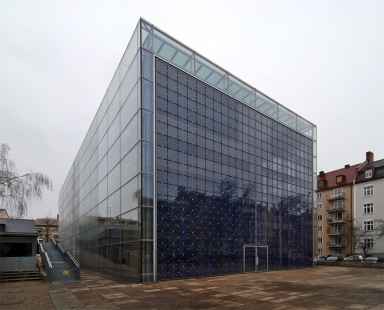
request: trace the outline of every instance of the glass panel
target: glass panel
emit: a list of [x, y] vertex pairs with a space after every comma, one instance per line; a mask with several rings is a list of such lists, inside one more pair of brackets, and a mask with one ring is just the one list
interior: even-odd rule
[[272, 117], [277, 118], [277, 109], [276, 107], [277, 103], [260, 93], [258, 92], [256, 92], [256, 108], [266, 114]]
[[142, 107], [147, 109], [149, 110], [153, 110], [153, 86], [152, 82], [142, 79]]
[[137, 111], [138, 101], [139, 101], [138, 96], [138, 91], [137, 87], [137, 83], [129, 95], [128, 99], [126, 101], [121, 109], [121, 131], [123, 131], [126, 126], [131, 120]]
[[98, 124], [100, 124], [107, 110], [108, 106], [108, 94], [106, 93], [99, 107], [97, 114]]
[[[115, 192], [110, 196], [108, 198], [108, 202], [107, 217], [110, 217], [115, 218], [120, 215], [120, 190], [119, 190]], [[108, 188], [109, 186], [111, 184], [108, 184]]]
[[196, 55], [196, 69], [195, 74], [202, 79], [212, 85], [222, 90], [227, 90], [228, 86], [227, 79], [227, 73], [224, 71], [218, 68], [207, 60], [199, 55]]
[[135, 116], [124, 130], [121, 135], [121, 156], [123, 156], [139, 141], [140, 137], [140, 132], [139, 128], [138, 119], [139, 113], [135, 115]]
[[121, 158], [120, 145], [120, 137], [111, 148], [108, 153], [108, 171], [109, 171], [119, 162]]
[[153, 164], [154, 160], [153, 155], [153, 145], [154, 144], [143, 141], [142, 142], [142, 171], [145, 172], [153, 174]]
[[247, 103], [252, 106], [255, 107], [255, 93], [253, 89], [234, 77], [230, 75], [229, 76], [229, 84], [228, 93], [233, 96], [246, 103]]
[[142, 204], [145, 205], [149, 206], [153, 206], [153, 196], [154, 188], [153, 179], [153, 175], [143, 174], [142, 175]]
[[167, 36], [156, 29], [154, 29], [154, 52], [164, 58], [178, 66], [189, 72], [193, 72], [194, 65], [193, 56], [193, 52], [180, 44], [171, 39]]
[[142, 109], [142, 139], [145, 140], [153, 142], [153, 113], [149, 111]]
[[137, 176], [122, 187], [121, 188], [121, 213], [123, 214], [131, 210], [140, 206], [140, 193], [139, 180], [139, 176]]
[[142, 63], [141, 61], [142, 67], [142, 73], [141, 71], [142, 76], [151, 81], [153, 80], [153, 54], [143, 49], [142, 49], [141, 55], [142, 59], [141, 57]]
[[98, 177], [99, 183], [107, 174], [107, 156], [105, 156], [101, 161], [98, 166]]
[[137, 144], [121, 161], [121, 184], [124, 184], [131, 179], [140, 172], [139, 159], [139, 148], [140, 144]]
[[106, 134], [108, 126], [107, 121], [107, 117], [105, 114], [105, 116], [101, 122], [98, 128], [98, 141], [99, 143]]
[[152, 40], [153, 30], [151, 26], [145, 22], [143, 21], [141, 21], [141, 45], [147, 49], [151, 51], [152, 49]]
[[139, 28], [140, 27], [136, 27], [136, 28], [126, 49], [119, 66], [120, 68], [120, 76], [122, 80], [128, 69], [131, 65], [132, 61], [136, 54], [139, 48], [138, 44]]
[[124, 78], [120, 87], [121, 97], [121, 103], [124, 104], [124, 103], [131, 92], [133, 88], [136, 84], [138, 79], [138, 57], [135, 57], [135, 58], [130, 67], [127, 73]]
[[120, 134], [120, 114], [118, 114], [111, 125], [108, 130], [108, 150], [116, 140]]
[[108, 175], [108, 195], [110, 195], [117, 190], [120, 186], [120, 164], [118, 164]]
[[[98, 188], [98, 199], [99, 203], [105, 199], [106, 197], [107, 199], [107, 178], [105, 178], [99, 183]], [[103, 208], [99, 208], [99, 213], [101, 212]]]
[[153, 239], [153, 208], [142, 207], [142, 239]]
[[296, 114], [292, 112], [280, 105], [278, 105], [278, 120], [290, 127], [296, 129]]
[[107, 112], [108, 118], [108, 127], [111, 125], [116, 116], [120, 109], [120, 91], [117, 91], [117, 92], [109, 107]]
[[110, 84], [107, 92], [108, 94], [108, 105], [112, 101], [119, 87], [120, 83], [120, 79], [119, 66], [118, 68], [114, 75]]
[[297, 130], [302, 133], [308, 136], [308, 137], [312, 137], [313, 135], [313, 130], [314, 126], [310, 123], [301, 117], [299, 116], [297, 116]]

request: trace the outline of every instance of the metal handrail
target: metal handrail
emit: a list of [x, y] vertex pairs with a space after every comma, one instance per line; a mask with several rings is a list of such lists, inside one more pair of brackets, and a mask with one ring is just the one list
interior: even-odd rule
[[327, 195], [326, 198], [328, 200], [342, 199], [345, 198], [345, 193], [343, 192], [334, 194], [330, 195]]

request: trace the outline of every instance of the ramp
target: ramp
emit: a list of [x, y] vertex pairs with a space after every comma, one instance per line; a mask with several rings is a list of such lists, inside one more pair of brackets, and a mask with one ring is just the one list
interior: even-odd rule
[[72, 282], [80, 280], [80, 266], [70, 253], [66, 252], [57, 244], [52, 239], [48, 242], [43, 242], [39, 243], [41, 257], [46, 271], [49, 282]]

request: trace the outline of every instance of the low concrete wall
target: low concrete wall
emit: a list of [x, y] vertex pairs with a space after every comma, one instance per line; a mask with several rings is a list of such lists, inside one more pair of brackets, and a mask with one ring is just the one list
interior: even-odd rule
[[319, 261], [318, 264], [320, 266], [331, 266], [348, 267], [352, 267], [369, 268], [373, 268], [384, 269], [384, 264], [383, 262], [373, 263], [363, 263], [359, 261], [341, 261], [331, 262]]

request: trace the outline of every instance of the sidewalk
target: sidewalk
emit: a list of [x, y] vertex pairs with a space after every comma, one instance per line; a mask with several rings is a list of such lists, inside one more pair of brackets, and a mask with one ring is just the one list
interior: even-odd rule
[[[56, 309], [105, 309], [109, 310], [120, 309], [284, 309], [384, 309], [384, 274], [382, 269], [338, 267], [320, 267], [315, 268], [224, 276], [184, 279], [141, 284], [132, 284], [93, 271], [83, 270], [81, 281], [77, 282], [47, 284], [46, 287]], [[0, 309], [34, 309], [26, 307], [9, 308], [3, 305]]]

